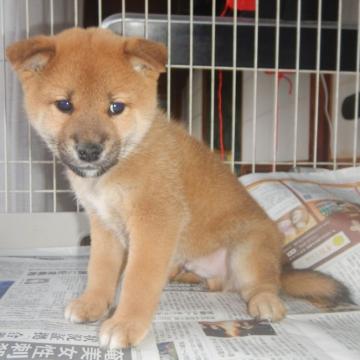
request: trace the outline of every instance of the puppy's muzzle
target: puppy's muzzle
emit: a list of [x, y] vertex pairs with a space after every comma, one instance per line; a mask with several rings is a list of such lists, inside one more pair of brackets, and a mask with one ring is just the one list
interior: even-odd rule
[[85, 143], [80, 143], [76, 144], [75, 148], [78, 155], [79, 159], [85, 162], [94, 162], [98, 160], [99, 160], [104, 148], [102, 144], [97, 143], [93, 143], [87, 142]]

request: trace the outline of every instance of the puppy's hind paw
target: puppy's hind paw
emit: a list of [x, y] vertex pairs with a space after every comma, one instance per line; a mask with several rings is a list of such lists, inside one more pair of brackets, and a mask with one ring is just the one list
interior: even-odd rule
[[249, 300], [248, 305], [248, 310], [251, 316], [255, 317], [259, 319], [267, 320], [272, 321], [278, 321], [284, 318], [287, 312], [287, 311], [281, 299], [276, 294], [264, 292], [262, 292], [255, 295]]

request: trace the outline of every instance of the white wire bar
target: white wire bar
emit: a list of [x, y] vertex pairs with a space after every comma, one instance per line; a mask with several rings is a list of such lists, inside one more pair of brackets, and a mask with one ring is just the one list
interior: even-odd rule
[[333, 169], [335, 170], [337, 167], [337, 156], [338, 134], [338, 122], [339, 100], [340, 69], [341, 43], [342, 17], [342, 0], [338, 0], [338, 17], [337, 40], [337, 44], [336, 65], [335, 88], [335, 98], [334, 121], [333, 150]]
[[[54, 155], [53, 156], [53, 212], [57, 212], [57, 181], [56, 172], [57, 168], [56, 159]], [[53, 0], [50, 0], [50, 34], [54, 36], [54, 4]]]
[[212, 11], [211, 34], [211, 78], [210, 97], [211, 101], [210, 102], [210, 146], [211, 150], [214, 150], [214, 130], [215, 132], [214, 126], [215, 104], [215, 50], [216, 38], [216, 34], [215, 30], [216, 30], [215, 24], [216, 18], [216, 0], [212, 0]]
[[[192, 68], [198, 70], [211, 70], [211, 65], [193, 65]], [[172, 64], [171, 67], [173, 69], [189, 69], [191, 66], [184, 64]], [[315, 74], [316, 76], [317, 71], [316, 69], [300, 69], [299, 72], [301, 74]], [[215, 68], [217, 70], [225, 70], [223, 71], [229, 70], [231, 71], [235, 68], [232, 66], [226, 66], [216, 65]], [[258, 67], [258, 72], [274, 72], [274, 68], [270, 67]], [[323, 74], [336, 75], [336, 70], [319, 70], [319, 74]], [[237, 66], [236, 69], [238, 71], [244, 71], [244, 72], [248, 71], [252, 72], [254, 68], [250, 67], [245, 67]], [[277, 72], [282, 72], [295, 73], [295, 70], [291, 68], [283, 68], [279, 67]], [[340, 74], [347, 75], [356, 75], [356, 71], [343, 70]]]
[[[319, 161], [316, 165], [326, 168], [332, 168], [333, 164], [333, 161]], [[292, 168], [293, 163], [292, 159], [288, 161], [277, 161], [277, 166], [286, 166], [290, 168], [288, 169]], [[313, 163], [312, 161], [297, 161], [297, 165], [300, 166], [308, 167], [312, 167]], [[346, 167], [352, 166], [352, 160], [348, 160], [350, 161], [341, 161], [337, 162], [337, 166]], [[257, 161], [256, 165], [263, 165], [269, 167], [271, 167], [273, 163], [272, 161]], [[247, 161], [234, 161], [235, 165], [238, 165], [251, 166], [251, 162]], [[224, 163], [231, 165], [231, 161], [224, 161]]]
[[251, 172], [253, 173], [255, 172], [256, 162], [256, 140], [257, 118], [257, 96], [258, 74], [258, 44], [259, 22], [259, 0], [256, 0], [255, 7], [255, 17], [254, 40], [254, 58], [253, 81], [253, 111], [252, 134], [252, 139]]
[[102, 0], [98, 0], [98, 25], [100, 28], [102, 21]]
[[54, 35], [54, 0], [50, 0], [50, 35]]
[[[33, 202], [32, 189], [33, 188], [32, 181], [33, 177], [32, 172], [32, 131], [30, 122], [28, 120], [27, 132], [28, 130], [28, 141], [29, 151], [28, 155], [29, 169], [29, 175], [28, 173], [29, 181], [29, 212], [32, 213], [33, 206]], [[30, 35], [30, 17], [29, 4], [29, 0], [25, 0], [25, 17], [26, 25], [25, 23], [26, 33], [26, 38], [28, 39]]]
[[[79, 23], [79, 15], [78, 11], [79, 7], [78, 0], [74, 0], [74, 27], [78, 27]], [[80, 210], [80, 204], [78, 199], [76, 197], [76, 212], [78, 213]]]
[[144, 0], [144, 10], [145, 14], [144, 31], [144, 36], [147, 40], [148, 38], [148, 32], [149, 34], [148, 26], [149, 10], [149, 5], [148, 0]]
[[122, 19], [122, 36], [126, 36], [126, 23], [125, 25], [126, 17], [126, 1], [124, 0], [122, 0], [122, 13], [121, 11]]
[[[8, 170], [8, 166], [7, 137], [7, 105], [6, 100], [7, 102], [6, 89], [6, 64], [4, 60], [2, 63], [2, 70], [4, 89], [3, 88], [4, 97], [3, 101], [4, 101], [2, 114], [3, 120], [3, 125], [4, 137], [3, 141], [4, 161], [4, 185], [5, 201], [4, 208], [6, 214], [9, 209], [9, 201], [8, 196], [9, 198]], [[5, 5], [3, 1], [0, 1], [0, 7], [2, 19], [1, 33], [2, 37], [3, 45], [3, 57], [5, 60]]]
[[79, 23], [78, 6], [79, 6], [78, 4], [78, 0], [74, 0], [74, 27], [78, 27]]
[[[37, 189], [33, 189], [32, 192], [35, 193], [39, 194], [44, 193], [52, 194], [54, 190], [50, 189], [40, 189], [42, 190]], [[10, 193], [29, 193], [29, 190], [12, 189], [12, 190], [7, 191]], [[69, 189], [58, 189], [57, 192], [58, 193], [62, 194], [63, 193], [73, 193], [73, 190]], [[0, 193], [3, 193], [4, 191], [5, 190], [0, 190]]]
[[313, 150], [313, 167], [316, 168], [317, 166], [317, 150], [318, 134], [319, 112], [319, 93], [320, 71], [320, 61], [321, 39], [322, 13], [322, 0], [319, 0], [318, 5], [317, 31], [317, 40], [316, 45], [317, 49], [316, 54], [316, 69], [315, 92], [315, 100], [314, 123], [314, 129]]
[[167, 22], [168, 20], [167, 27], [167, 47], [168, 55], [167, 74], [167, 118], [170, 122], [171, 116], [171, 67], [172, 69], [171, 62], [171, 0], [167, 0]]
[[237, 64], [237, 4], [237, 0], [234, 1], [233, 18], [233, 57], [232, 62], [233, 60], [232, 79], [232, 111], [231, 134], [231, 169], [234, 173], [235, 167], [235, 135], [236, 113], [236, 84], [237, 72], [236, 68]]
[[278, 139], [278, 131], [279, 123], [278, 125], [279, 117], [278, 93], [279, 87], [279, 46], [280, 24], [280, 0], [276, 0], [276, 21], [275, 44], [275, 59], [274, 82], [274, 102], [273, 125], [273, 143], [272, 156], [273, 160], [272, 167], [272, 171], [275, 172], [276, 168], [277, 155]]
[[354, 126], [353, 149], [353, 166], [357, 166], [357, 153], [358, 141], [357, 143], [358, 136], [359, 108], [359, 82], [360, 60], [360, 2], [358, 2], [358, 6], [357, 27], [357, 44], [356, 67], [356, 75], [355, 94], [354, 117]]
[[188, 131], [190, 135], [192, 135], [193, 115], [193, 61], [193, 23], [194, 1], [190, 0], [190, 10], [189, 8], [190, 14], [190, 20], [189, 29], [190, 33], [189, 54], [189, 93], [188, 112], [189, 122], [188, 127]]
[[[9, 164], [29, 164], [29, 161], [27, 160], [7, 160], [6, 162]], [[51, 160], [34, 160], [33, 159], [32, 164], [53, 164], [53, 161]], [[0, 160], [0, 164], [4, 164], [5, 162], [5, 160]], [[59, 161], [57, 161], [57, 164], [61, 164], [61, 162]]]
[[298, 125], [299, 91], [299, 82], [300, 52], [301, 30], [301, 0], [298, 0], [297, 5], [297, 14], [296, 37], [296, 61], [295, 68], [296, 66], [295, 79], [295, 86], [294, 95], [295, 99], [294, 108], [294, 128], [293, 139], [294, 143], [293, 152], [293, 167], [295, 168], [297, 164], [297, 153], [298, 131]]
[[30, 22], [30, 17], [29, 4], [29, 0], [25, 0], [25, 22], [26, 38], [28, 39], [30, 35], [30, 30], [29, 26]]

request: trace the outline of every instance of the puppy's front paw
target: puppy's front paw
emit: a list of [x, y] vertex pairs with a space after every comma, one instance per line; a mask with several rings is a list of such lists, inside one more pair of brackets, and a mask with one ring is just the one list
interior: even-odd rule
[[249, 300], [248, 305], [248, 310], [251, 315], [257, 318], [272, 321], [278, 321], [284, 318], [287, 312], [285, 307], [278, 295], [271, 293], [262, 292], [255, 295]]
[[149, 329], [146, 321], [134, 320], [136, 319], [128, 320], [119, 320], [113, 317], [105, 321], [102, 325], [100, 331], [100, 345], [103, 347], [108, 347], [111, 349], [121, 348], [125, 348], [138, 345], [142, 341], [146, 335]]
[[78, 298], [71, 301], [68, 305], [65, 310], [65, 319], [66, 319], [74, 323], [79, 323], [95, 321], [100, 319], [106, 315], [108, 311], [108, 301], [100, 296], [95, 294], [87, 294], [85, 293]]

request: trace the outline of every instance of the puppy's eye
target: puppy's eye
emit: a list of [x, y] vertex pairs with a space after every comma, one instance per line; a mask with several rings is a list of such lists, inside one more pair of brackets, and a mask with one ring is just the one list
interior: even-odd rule
[[109, 109], [109, 114], [112, 115], [117, 115], [121, 114], [124, 110], [125, 108], [125, 104], [121, 102], [114, 102], [110, 104]]
[[70, 113], [73, 109], [73, 105], [72, 104], [69, 100], [63, 99], [64, 100], [59, 100], [55, 102], [56, 107], [62, 112], [66, 113]]

